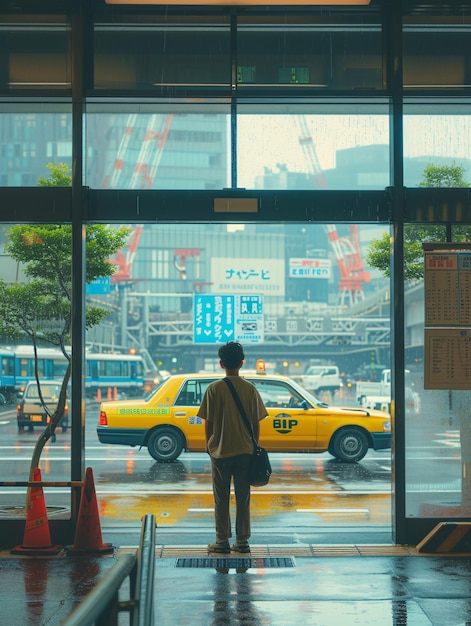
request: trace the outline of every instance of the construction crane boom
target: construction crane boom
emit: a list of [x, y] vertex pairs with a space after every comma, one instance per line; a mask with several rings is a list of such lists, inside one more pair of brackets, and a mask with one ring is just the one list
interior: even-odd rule
[[[334, 224], [328, 224], [326, 228], [328, 240], [332, 248], [339, 268], [340, 278], [339, 283], [340, 301], [342, 305], [352, 304], [364, 298], [363, 284], [370, 281], [370, 274], [364, 270], [361, 254], [358, 225], [349, 225], [349, 235], [345, 237], [340, 237]], [[299, 133], [299, 143], [302, 148], [308, 169], [312, 179], [314, 189], [327, 189], [326, 181], [318, 157], [315, 145], [305, 115], [294, 115]]]
[[[173, 115], [151, 114], [149, 119], [139, 152], [127, 189], [145, 188], [151, 189], [160, 163], [166, 141], [168, 136]], [[131, 225], [131, 231], [128, 239], [126, 251], [120, 250], [117, 254], [117, 258], [112, 262], [117, 266], [117, 270], [111, 279], [112, 284], [131, 282], [132, 266], [138, 246], [143, 226], [139, 225]], [[119, 145], [111, 176], [106, 176], [103, 182], [103, 188], [117, 189], [122, 181], [122, 174], [126, 157], [130, 150], [130, 144], [138, 119], [138, 114], [130, 114]]]

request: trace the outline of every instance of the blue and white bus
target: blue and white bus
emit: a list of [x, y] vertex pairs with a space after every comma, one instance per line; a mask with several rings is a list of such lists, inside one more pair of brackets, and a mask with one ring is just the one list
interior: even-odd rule
[[15, 397], [15, 354], [12, 350], [5, 348], [0, 348], [0, 405], [14, 401]]
[[[144, 395], [145, 366], [143, 358], [136, 354], [99, 353], [85, 352], [85, 387], [87, 395], [91, 397], [97, 397], [98, 391], [106, 397], [115, 396], [118, 392], [122, 396], [135, 396]], [[18, 392], [23, 391], [28, 381], [35, 378], [34, 350], [32, 346], [18, 346], [9, 352], [14, 356], [14, 373], [13, 388]], [[59, 349], [53, 348], [38, 347], [38, 373], [40, 378], [51, 379], [63, 379], [69, 362], [66, 357]]]
[[[50, 379], [63, 379], [67, 368], [68, 362], [67, 358], [60, 350], [53, 348], [38, 347], [38, 372], [39, 378]], [[13, 348], [15, 356], [15, 384], [16, 390], [22, 392], [29, 381], [35, 379], [35, 363], [34, 350], [32, 346], [24, 345]]]
[[122, 395], [133, 396], [144, 396], [144, 362], [141, 356], [137, 355], [125, 354], [91, 353], [86, 352], [86, 376], [85, 383], [87, 394], [95, 396], [99, 390], [103, 393], [105, 390], [108, 395], [110, 389], [113, 395], [118, 392]]

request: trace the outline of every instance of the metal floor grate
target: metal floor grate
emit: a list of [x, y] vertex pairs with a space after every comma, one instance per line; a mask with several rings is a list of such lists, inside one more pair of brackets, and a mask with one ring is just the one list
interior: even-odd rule
[[222, 569], [226, 568], [245, 569], [254, 568], [258, 569], [263, 568], [291, 568], [296, 566], [292, 557], [264, 557], [260, 558], [252, 557], [182, 557], [176, 559], [175, 567], [182, 568], [211, 568]]

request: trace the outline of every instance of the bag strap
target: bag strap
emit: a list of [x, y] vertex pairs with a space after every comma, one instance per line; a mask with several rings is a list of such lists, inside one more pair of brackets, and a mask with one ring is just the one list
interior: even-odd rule
[[255, 449], [259, 446], [258, 445], [254, 437], [252, 428], [245, 411], [238, 395], [235, 389], [233, 383], [226, 376], [223, 380], [227, 385], [232, 395], [241, 415], [246, 426], [248, 430]]

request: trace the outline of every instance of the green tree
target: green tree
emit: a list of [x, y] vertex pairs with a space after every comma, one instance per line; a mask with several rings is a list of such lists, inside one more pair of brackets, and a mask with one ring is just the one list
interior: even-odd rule
[[[29, 479], [33, 478], [34, 470], [38, 465], [44, 445], [55, 434], [55, 429], [63, 415], [66, 402], [67, 390], [71, 372], [69, 351], [72, 313], [71, 309], [72, 226], [65, 224], [47, 224], [39, 225], [21, 224], [9, 227], [5, 249], [9, 256], [21, 264], [27, 279], [24, 283], [8, 284], [0, 279], [0, 334], [14, 339], [29, 338], [35, 351], [35, 374], [42, 401], [37, 356], [37, 346], [43, 343], [59, 347], [69, 362], [62, 384], [57, 408], [50, 417], [51, 421], [38, 439], [31, 460]], [[87, 225], [85, 246], [86, 256], [86, 282], [91, 283], [95, 278], [112, 276], [116, 266], [108, 261], [126, 243], [128, 228], [114, 228], [100, 224]], [[87, 329], [99, 323], [110, 312], [103, 308], [87, 305], [85, 309], [85, 325]], [[55, 187], [60, 180], [63, 185], [68, 178], [70, 184], [70, 172], [64, 164], [57, 166], [48, 164], [51, 174], [51, 179]]]
[[463, 177], [466, 170], [463, 166], [458, 165], [453, 161], [451, 165], [436, 166], [430, 163], [425, 167], [423, 175], [423, 180], [419, 182], [419, 187], [424, 187], [447, 188], [456, 187], [465, 188], [471, 186]]
[[50, 172], [49, 178], [40, 177], [37, 182], [38, 186], [49, 187], [66, 187], [71, 186], [72, 179], [71, 178], [71, 172], [69, 166], [63, 162], [56, 165], [49, 163], [46, 166]]
[[[421, 279], [423, 275], [423, 259], [422, 242], [437, 242], [446, 240], [446, 228], [442, 225], [413, 225], [405, 225], [404, 232], [404, 274], [405, 280]], [[424, 168], [423, 180], [419, 182], [419, 187], [469, 187], [469, 183], [464, 178], [465, 169], [454, 162], [450, 165], [436, 166], [430, 163]], [[388, 233], [384, 233], [380, 239], [372, 239], [366, 255], [366, 262], [371, 267], [377, 268], [386, 277], [390, 278], [390, 237]], [[471, 226], [463, 226], [454, 229], [454, 241], [471, 241]]]

